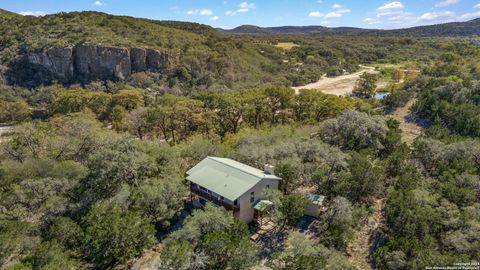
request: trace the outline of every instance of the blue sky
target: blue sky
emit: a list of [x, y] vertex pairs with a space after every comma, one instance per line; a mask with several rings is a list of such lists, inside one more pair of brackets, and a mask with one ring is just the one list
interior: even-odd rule
[[94, 10], [119, 15], [125, 15], [162, 20], [169, 20], [192, 21], [211, 25], [215, 27], [231, 28], [244, 24], [252, 24], [262, 26], [300, 25], [349, 26], [368, 28], [384, 28], [388, 29], [455, 21], [465, 21], [480, 17], [480, 0], [405, 0], [401, 1], [353, 0], [253, 0], [249, 1], [237, 0], [96, 0], [0, 0], [0, 8], [23, 14], [39, 16], [64, 11], [73, 11]]

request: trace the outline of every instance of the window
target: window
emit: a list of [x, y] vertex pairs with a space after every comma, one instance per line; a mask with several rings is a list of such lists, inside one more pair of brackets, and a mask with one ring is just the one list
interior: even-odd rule
[[266, 185], [266, 188], [269, 189], [270, 187], [270, 185]]
[[235, 200], [234, 203], [234, 205], [237, 205], [238, 204], [238, 200]]
[[252, 190], [251, 195], [250, 201], [252, 204], [255, 200], [254, 192]]

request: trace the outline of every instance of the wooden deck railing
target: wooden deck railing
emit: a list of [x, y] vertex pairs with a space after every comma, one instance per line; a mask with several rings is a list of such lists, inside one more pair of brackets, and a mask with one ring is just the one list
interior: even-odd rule
[[240, 210], [239, 206], [234, 205], [228, 202], [221, 200], [218, 198], [201, 189], [198, 187], [191, 186], [191, 192], [201, 197], [206, 200], [223, 207], [230, 211], [238, 211]]

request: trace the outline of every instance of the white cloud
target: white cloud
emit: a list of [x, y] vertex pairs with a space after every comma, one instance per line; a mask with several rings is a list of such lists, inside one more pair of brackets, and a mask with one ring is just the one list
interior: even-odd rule
[[318, 11], [313, 11], [308, 14], [309, 17], [313, 17], [318, 18], [323, 16], [323, 14]]
[[325, 19], [334, 18], [339, 18], [343, 16], [344, 14], [352, 12], [351, 11], [351, 10], [339, 4], [335, 4], [331, 6], [333, 7], [331, 8], [334, 10], [328, 13], [324, 16]]
[[208, 9], [199, 9], [201, 10], [196, 9], [195, 10], [191, 10], [187, 11], [187, 15], [195, 15], [208, 16], [212, 16], [214, 14], [212, 10]]
[[376, 9], [380, 12], [385, 11], [398, 10], [402, 10], [404, 9], [404, 5], [400, 2], [396, 1], [388, 3], [387, 3], [382, 6]]
[[455, 16], [455, 13], [450, 11], [446, 11], [444, 12], [431, 12], [425, 13], [418, 18], [418, 20], [423, 21], [430, 21], [434, 20], [447, 18], [451, 18]]
[[105, 4], [100, 1], [96, 1], [91, 5], [94, 6], [98, 6], [96, 7], [100, 6], [104, 6]]
[[331, 18], [339, 18], [343, 16], [343, 15], [352, 12], [350, 11], [352, 10], [341, 7], [340, 8], [326, 14], [325, 17], [326, 19]]
[[475, 4], [474, 9], [480, 9], [480, 3], [476, 5]]
[[239, 5], [239, 9], [235, 12], [239, 13], [243, 13], [247, 12], [252, 9], [256, 9], [256, 5], [254, 3], [244, 2], [243, 2]]
[[452, 5], [454, 5], [460, 2], [460, 0], [446, 0], [439, 2], [436, 4], [435, 3], [435, 7], [446, 7]]
[[378, 18], [383, 17], [396, 17], [404, 15], [406, 15], [404, 9], [405, 9], [404, 5], [400, 2], [396, 1], [392, 2], [391, 2], [384, 4], [384, 5], [377, 8], [377, 13], [376, 17]]
[[209, 16], [213, 15], [213, 11], [208, 9], [203, 9], [200, 11], [200, 15], [205, 16]]
[[17, 13], [24, 16], [36, 16], [34, 17], [45, 16], [46, 14], [46, 12], [42, 11], [24, 11]]
[[213, 16], [212, 18], [211, 16], [209, 20], [211, 21], [215, 21], [219, 20], [219, 16]]
[[325, 16], [326, 19], [331, 18], [338, 18], [344, 16], [340, 13], [334, 12], [329, 12], [331, 13], [327, 13]]
[[468, 20], [478, 18], [480, 17], [480, 9], [479, 11], [475, 11], [470, 13], [466, 13], [460, 16], [459, 19], [462, 20]]
[[362, 21], [364, 22], [368, 24], [369, 25], [373, 25], [378, 24], [381, 22], [373, 18], [366, 18]]
[[241, 9], [245, 9], [249, 10], [250, 9], [255, 9], [256, 7], [255, 3], [243, 2], [239, 5], [240, 10]]
[[238, 14], [239, 13], [244, 13], [248, 12], [252, 9], [256, 9], [256, 7], [255, 3], [243, 2], [238, 6], [238, 9], [234, 11], [230, 10], [226, 11], [225, 14], [225, 15], [230, 16], [234, 16]]

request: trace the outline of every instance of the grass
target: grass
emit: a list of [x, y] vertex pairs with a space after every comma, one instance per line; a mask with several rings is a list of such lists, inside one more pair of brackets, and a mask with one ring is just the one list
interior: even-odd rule
[[274, 46], [277, 46], [275, 47], [281, 48], [285, 50], [291, 50], [293, 48], [298, 47], [300, 46], [292, 42], [280, 42]]

